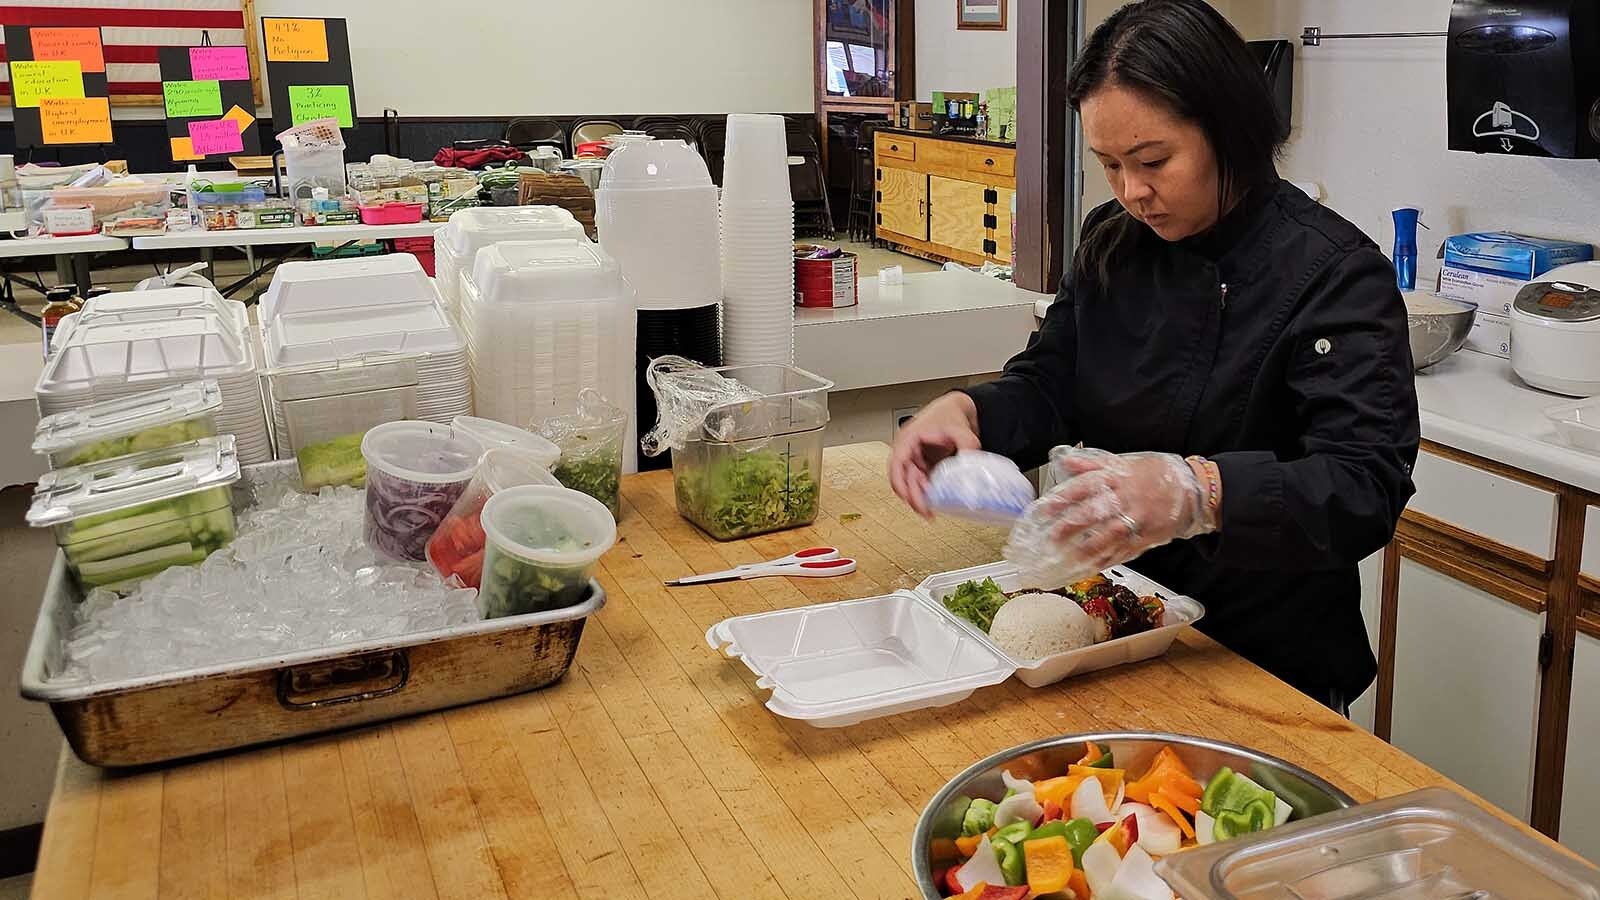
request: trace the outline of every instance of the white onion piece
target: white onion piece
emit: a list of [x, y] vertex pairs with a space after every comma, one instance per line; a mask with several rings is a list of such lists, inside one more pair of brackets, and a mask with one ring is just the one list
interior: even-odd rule
[[[1156, 874], [1152, 857], [1139, 846], [1134, 845], [1122, 860], [1110, 887], [1104, 896], [1104, 900], [1174, 900], [1174, 896], [1169, 886]], [[1093, 891], [1097, 900], [1103, 895], [1098, 891]]]
[[1275, 826], [1281, 826], [1287, 822], [1293, 813], [1293, 808], [1282, 799], [1275, 797]]
[[1196, 839], [1199, 845], [1208, 845], [1215, 842], [1214, 831], [1215, 821], [1213, 817], [1202, 810], [1196, 813], [1195, 820]]
[[1002, 777], [1005, 787], [1017, 793], [1027, 793], [1032, 794], [1034, 790], [1034, 786], [1032, 782], [1017, 778], [1011, 775], [1009, 771], [1003, 770]]
[[1084, 851], [1081, 859], [1083, 871], [1091, 893], [1094, 897], [1099, 898], [1107, 896], [1121, 866], [1122, 861], [1115, 848], [1108, 842], [1097, 841]]
[[1031, 788], [1027, 791], [1017, 793], [1001, 801], [998, 805], [995, 817], [995, 826], [1002, 828], [1017, 821], [1025, 821], [1031, 825], [1042, 817], [1044, 810], [1036, 800]]
[[1147, 805], [1134, 802], [1125, 802], [1118, 809], [1116, 816], [1119, 821], [1129, 814], [1134, 815], [1137, 823], [1138, 837], [1137, 844], [1153, 855], [1160, 856], [1178, 852], [1182, 845], [1182, 833], [1178, 826], [1165, 814]]
[[1102, 786], [1098, 778], [1092, 775], [1084, 780], [1073, 794], [1070, 804], [1070, 817], [1087, 819], [1097, 825], [1102, 823], [1116, 821], [1106, 803]]
[[956, 880], [964, 891], [970, 891], [979, 883], [995, 886], [1005, 886], [1005, 880], [996, 855], [986, 834], [980, 841], [971, 860], [959, 868], [956, 873]]

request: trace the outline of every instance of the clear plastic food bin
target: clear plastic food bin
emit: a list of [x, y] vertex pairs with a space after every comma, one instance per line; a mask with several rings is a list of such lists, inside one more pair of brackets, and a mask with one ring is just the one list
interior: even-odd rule
[[713, 371], [751, 387], [763, 395], [759, 400], [724, 404], [709, 411], [700, 433], [672, 456], [677, 507], [681, 515], [718, 540], [732, 540], [811, 524], [817, 517], [822, 475], [823, 435], [829, 420], [827, 394], [833, 383], [796, 367], [777, 365], [721, 367]]
[[416, 418], [418, 405], [417, 358], [377, 354], [334, 363], [306, 365], [269, 372], [270, 391], [283, 416], [278, 440], [280, 455], [293, 455], [299, 469], [302, 485], [308, 492], [339, 483], [359, 487], [365, 484], [366, 468], [360, 445], [368, 429], [381, 424]]
[[33, 445], [34, 452], [48, 457], [52, 468], [80, 465], [141, 451], [163, 448], [217, 434], [216, 413], [222, 403], [221, 389], [213, 379], [91, 404], [39, 420]]
[[169, 448], [148, 451], [47, 473], [39, 482], [26, 520], [32, 527], [52, 527], [72, 573], [85, 590], [97, 587], [122, 590], [173, 565], [195, 565], [233, 540], [236, 528], [229, 487], [241, 477], [233, 435], [220, 435]]

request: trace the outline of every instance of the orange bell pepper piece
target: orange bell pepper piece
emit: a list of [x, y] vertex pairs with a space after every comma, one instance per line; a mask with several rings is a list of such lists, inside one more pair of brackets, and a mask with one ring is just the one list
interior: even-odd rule
[[984, 836], [980, 834], [968, 837], [957, 838], [954, 842], [958, 853], [965, 859], [969, 859], [975, 855], [978, 846]]
[[1168, 784], [1163, 786], [1153, 797], [1158, 795], [1191, 816], [1197, 813], [1200, 807], [1201, 798], [1172, 790], [1172, 786]]
[[1064, 810], [1069, 809], [1071, 797], [1083, 780], [1082, 776], [1067, 775], [1034, 783], [1036, 802], [1043, 806], [1053, 802]]
[[[1068, 777], [1078, 779], [1073, 786], [1073, 791], [1087, 778], [1092, 776], [1098, 779], [1106, 799], [1107, 806], [1114, 809], [1117, 804], [1116, 798], [1119, 791], [1125, 787], [1125, 769], [1104, 769], [1078, 765], [1070, 765]], [[1062, 803], [1064, 808], [1070, 808], [1070, 802]], [[1071, 795], [1067, 794], [1069, 801]]]
[[1069, 879], [1068, 888], [1073, 894], [1076, 900], [1090, 900], [1092, 895], [1085, 876], [1081, 870], [1075, 870]]
[[1151, 795], [1149, 805], [1167, 815], [1180, 829], [1184, 836], [1191, 839], [1196, 837], [1194, 829], [1185, 815], [1161, 791]]
[[1087, 766], [1098, 760], [1104, 755], [1104, 751], [1094, 742], [1087, 742], [1085, 756], [1076, 765]]
[[1025, 840], [1022, 845], [1029, 888], [1036, 894], [1047, 894], [1057, 892], [1067, 887], [1071, 876], [1075, 869], [1071, 849], [1065, 837], [1058, 836], [1036, 840]]
[[983, 882], [978, 882], [973, 888], [959, 895], [947, 899], [949, 900], [979, 900], [989, 886]]

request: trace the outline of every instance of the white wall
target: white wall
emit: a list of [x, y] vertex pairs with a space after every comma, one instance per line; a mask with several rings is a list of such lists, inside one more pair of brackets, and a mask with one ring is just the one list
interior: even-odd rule
[[919, 100], [928, 101], [934, 91], [960, 91], [983, 92], [993, 88], [1014, 86], [1017, 82], [1017, 29], [1015, 0], [1008, 0], [1007, 29], [1003, 31], [981, 30], [957, 30], [956, 25], [956, 4], [951, 0], [915, 0], [916, 95]]
[[[1541, 236], [1600, 241], [1595, 211], [1600, 208], [1600, 165], [1593, 161], [1569, 161], [1478, 155], [1446, 150], [1445, 44], [1442, 38], [1326, 42], [1321, 47], [1297, 48], [1292, 145], [1279, 171], [1292, 180], [1322, 182], [1327, 204], [1358, 225], [1387, 250], [1393, 242], [1391, 208], [1406, 205], [1420, 206], [1432, 231], [1423, 232], [1419, 268], [1426, 275], [1437, 270], [1434, 254], [1445, 236], [1466, 231], [1503, 228]], [[1251, 5], [1257, 26], [1274, 35], [1297, 35], [1304, 25], [1317, 25], [1329, 32], [1442, 31], [1447, 25], [1449, 4], [1443, 0], [1389, 0], [1383, 3], [1354, 3], [1331, 0], [1235, 0], [1236, 5]]]

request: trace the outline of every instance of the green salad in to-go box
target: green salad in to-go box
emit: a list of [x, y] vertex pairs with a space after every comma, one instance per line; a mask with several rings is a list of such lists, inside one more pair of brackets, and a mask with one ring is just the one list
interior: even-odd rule
[[48, 472], [38, 484], [26, 519], [31, 526], [52, 528], [74, 576], [85, 591], [98, 587], [124, 591], [143, 579], [174, 565], [196, 565], [234, 539], [235, 523], [230, 486], [241, 477], [232, 434]]
[[206, 380], [91, 404], [41, 419], [36, 428], [33, 451], [49, 458], [52, 468], [80, 465], [142, 451], [162, 448], [216, 435], [215, 415], [223, 400], [217, 381]]

